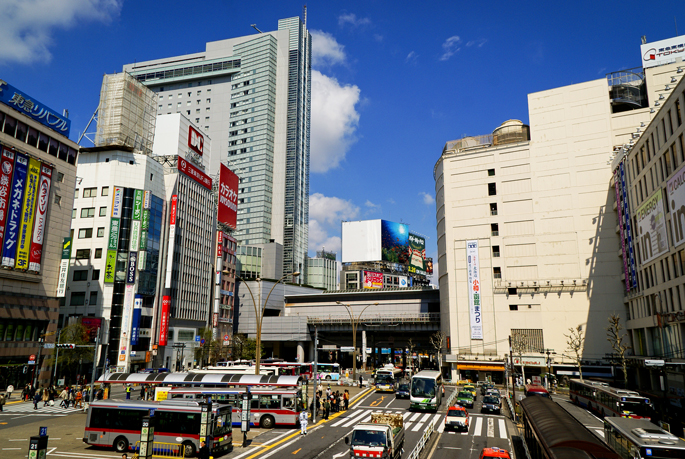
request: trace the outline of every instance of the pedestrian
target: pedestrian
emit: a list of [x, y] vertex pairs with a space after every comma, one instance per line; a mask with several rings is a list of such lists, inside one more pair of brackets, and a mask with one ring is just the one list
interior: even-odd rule
[[7, 399], [10, 399], [11, 397], [11, 395], [14, 390], [14, 386], [11, 384], [10, 383], [7, 387]]
[[336, 396], [332, 394], [331, 399], [331, 411], [333, 412], [337, 412], [338, 410], [338, 401]]
[[71, 387], [68, 394], [67, 405], [67, 409], [71, 403], [72, 406], [74, 406], [75, 402], [75, 390], [72, 386], [72, 389]]
[[126, 389], [126, 399], [129, 400], [130, 400], [131, 393], [132, 389], [131, 385], [127, 385]]
[[349, 408], [349, 391], [346, 389], [345, 389], [343, 397], [344, 401], [344, 409], [346, 412]]
[[299, 419], [301, 426], [301, 435], [306, 435], [307, 433], [308, 417], [306, 410], [303, 409], [300, 413], [299, 418]]
[[42, 396], [41, 398], [44, 403], [43, 407], [48, 406], [49, 398], [49, 392], [48, 388], [44, 388], [43, 390], [42, 388]]
[[360, 375], [359, 378], [359, 386], [360, 390], [362, 388], [363, 380], [362, 375]]
[[0, 412], [4, 411], [3, 410], [3, 406], [4, 406], [6, 402], [6, 398], [5, 395], [0, 393]]
[[326, 394], [328, 398], [330, 398], [332, 394], [332, 390], [330, 386], [331, 385], [329, 385], [326, 390]]
[[324, 419], [328, 421], [329, 417], [331, 406], [330, 402], [328, 398], [326, 398], [324, 404]]
[[82, 408], [83, 406], [82, 402], [83, 398], [83, 394], [80, 390], [76, 392], [75, 399], [74, 408], [78, 408], [76, 407]]
[[59, 406], [62, 407], [67, 408], [68, 406], [67, 402], [68, 396], [68, 392], [66, 386], [59, 395], [61, 401]]
[[205, 441], [201, 441], [201, 446], [198, 452], [198, 458], [201, 459], [210, 459], [210, 454], [209, 449], [206, 444]]
[[35, 391], [34, 397], [33, 398], [34, 406], [34, 410], [37, 410], [37, 405], [40, 400], [41, 400], [41, 396], [40, 391]]

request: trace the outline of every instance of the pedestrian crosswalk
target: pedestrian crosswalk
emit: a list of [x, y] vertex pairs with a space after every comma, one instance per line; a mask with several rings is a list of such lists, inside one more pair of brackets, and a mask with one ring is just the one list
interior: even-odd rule
[[34, 409], [34, 406], [32, 402], [24, 402], [5, 405], [2, 412], [0, 412], [0, 416], [6, 415], [5, 416], [17, 414], [17, 413], [29, 415], [31, 414], [45, 416], [65, 416], [75, 412], [82, 411], [82, 408], [75, 408], [72, 406], [65, 408], [59, 406], [59, 401], [56, 401], [55, 406], [44, 406], [44, 402], [40, 401], [37, 405], [37, 409]]
[[[370, 422], [372, 413], [402, 414], [404, 421], [404, 426], [406, 431], [417, 432], [423, 431], [432, 423], [436, 423], [435, 427], [437, 431], [442, 433], [444, 430], [444, 414], [438, 413], [434, 413], [412, 412], [404, 410], [396, 410], [356, 409], [346, 416], [336, 420], [329, 426], [334, 427], [349, 428], [361, 422]], [[457, 434], [490, 437], [508, 438], [505, 419], [500, 417], [472, 414], [470, 417], [470, 423], [468, 431], [460, 432], [449, 431], [448, 434]]]

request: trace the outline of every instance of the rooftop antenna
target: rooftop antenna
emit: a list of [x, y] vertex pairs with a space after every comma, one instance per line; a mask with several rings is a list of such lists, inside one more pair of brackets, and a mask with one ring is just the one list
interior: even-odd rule
[[646, 37], [644, 34], [641, 38], [641, 42], [642, 44], [646, 44], [647, 40], [646, 42]]
[[260, 33], [264, 33], [259, 29], [257, 28], [256, 24], [251, 24], [251, 28], [252, 27]]

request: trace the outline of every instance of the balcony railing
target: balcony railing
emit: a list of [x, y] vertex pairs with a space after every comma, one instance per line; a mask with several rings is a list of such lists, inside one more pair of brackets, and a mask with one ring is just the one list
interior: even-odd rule
[[[364, 314], [358, 322], [370, 325], [381, 325], [395, 323], [435, 323], [440, 322], [440, 313], [399, 313], [397, 314]], [[310, 324], [350, 324], [350, 315], [335, 315], [325, 315], [314, 317], [308, 316], [306, 321]]]

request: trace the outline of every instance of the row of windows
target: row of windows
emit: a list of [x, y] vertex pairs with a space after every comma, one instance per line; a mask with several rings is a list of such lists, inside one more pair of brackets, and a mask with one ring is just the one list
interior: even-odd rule
[[44, 133], [42, 133], [9, 115], [0, 112], [0, 131], [16, 139], [51, 155], [70, 164], [74, 165], [76, 162], [78, 151], [66, 144], [60, 142]]
[[[88, 188], [83, 188], [83, 198], [92, 198], [97, 197], [97, 193], [98, 189], [97, 187], [92, 187]], [[101, 188], [101, 196], [109, 196], [109, 187], [107, 186]], [[75, 189], [74, 199], [78, 199], [79, 195], [79, 188]]]
[[[80, 228], [78, 234], [78, 238], [81, 239], [85, 239], [92, 238], [93, 232], [93, 228]], [[101, 238], [105, 236], [105, 227], [98, 227], [96, 233], [98, 238]]]
[[[83, 260], [84, 259], [90, 259], [91, 255], [91, 249], [77, 249], [76, 251], [75, 258]], [[94, 259], [101, 259], [102, 257], [102, 253], [103, 249], [101, 248], [96, 248], [94, 251]]]
[[[80, 214], [81, 218], [95, 218], [95, 207], [90, 208], [82, 208]], [[99, 217], [107, 217], [107, 206], [99, 207]], [[72, 209], [72, 219], [75, 219], [79, 209]]]
[[88, 303], [86, 303], [86, 298], [87, 292], [72, 292], [70, 296], [70, 300], [69, 305], [74, 306], [97, 305], [98, 295], [98, 291], [91, 291], [88, 296], [89, 296]]
[[233, 59], [220, 62], [190, 66], [182, 68], [170, 70], [163, 70], [137, 75], [135, 76], [138, 81], [143, 82], [149, 80], [158, 80], [182, 77], [185, 76], [199, 75], [205, 73], [232, 69], [241, 67], [241, 59]]
[[[164, 99], [164, 95], [162, 94], [158, 94], [159, 100], [163, 100]], [[202, 90], [197, 90], [196, 93], [197, 96], [201, 96], [202, 92]], [[183, 93], [179, 92], [177, 95], [177, 98], [181, 98], [183, 97]], [[173, 99], [173, 94], [168, 94], [166, 99]], [[188, 97], [192, 97], [192, 91], [188, 91], [187, 94]], [[205, 92], [210, 93], [211, 92], [211, 88], [208, 88]]]

